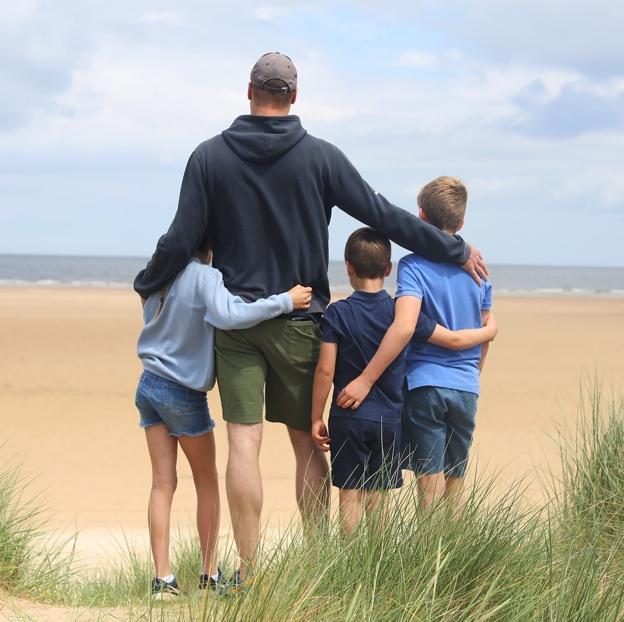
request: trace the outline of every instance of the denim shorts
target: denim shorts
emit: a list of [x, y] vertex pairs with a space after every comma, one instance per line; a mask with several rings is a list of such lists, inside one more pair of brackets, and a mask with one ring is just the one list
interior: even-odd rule
[[140, 414], [140, 427], [145, 428], [158, 424], [165, 424], [172, 436], [198, 436], [211, 431], [215, 424], [209, 415], [206, 393], [187, 388], [177, 383], [144, 371], [140, 379], [136, 394], [135, 402]]
[[418, 474], [432, 474], [442, 472], [451, 477], [464, 477], [475, 425], [478, 396], [473, 393], [452, 389], [428, 386], [419, 388], [406, 392], [402, 420], [405, 466]]
[[402, 487], [401, 459], [401, 422], [390, 423], [369, 421], [348, 416], [329, 416], [329, 428], [331, 459], [331, 472], [332, 484], [341, 489], [385, 490]]

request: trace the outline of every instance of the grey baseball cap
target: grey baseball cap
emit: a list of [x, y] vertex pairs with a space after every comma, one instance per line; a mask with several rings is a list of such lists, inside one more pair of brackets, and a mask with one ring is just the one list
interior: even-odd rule
[[[287, 56], [278, 52], [269, 52], [260, 57], [251, 70], [250, 79], [251, 84], [257, 88], [274, 92], [281, 92], [285, 94], [297, 90], [297, 72], [294, 64], [291, 59]], [[285, 84], [281, 87], [269, 86], [266, 83], [271, 80], [279, 80]]]

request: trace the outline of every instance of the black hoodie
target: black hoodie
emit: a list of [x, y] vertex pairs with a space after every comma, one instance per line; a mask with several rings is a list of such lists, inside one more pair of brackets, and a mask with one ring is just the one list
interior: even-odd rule
[[214, 267], [222, 271], [225, 284], [231, 292], [251, 301], [287, 290], [297, 283], [313, 287], [313, 301], [310, 312], [323, 312], [330, 299], [327, 271], [328, 261], [328, 228], [333, 206], [337, 207], [406, 248], [434, 261], [462, 264], [466, 261], [469, 249], [459, 236], [450, 236], [392, 204], [369, 186], [342, 152], [331, 144], [307, 134], [297, 116], [272, 117], [245, 115], [237, 118], [229, 129], [199, 145], [191, 155], [183, 177], [177, 213], [167, 233], [160, 238], [155, 253], [145, 268], [137, 276], [133, 287], [143, 297], [147, 297], [171, 281], [188, 262], [208, 229], [212, 239]]

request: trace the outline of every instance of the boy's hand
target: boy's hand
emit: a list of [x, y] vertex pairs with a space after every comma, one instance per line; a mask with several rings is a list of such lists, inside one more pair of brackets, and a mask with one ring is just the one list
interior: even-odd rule
[[487, 279], [488, 275], [488, 270], [487, 265], [480, 252], [476, 247], [470, 245], [470, 254], [465, 264], [463, 264], [462, 268], [469, 273], [478, 285], [481, 285], [481, 280]]
[[353, 409], [357, 409], [366, 398], [372, 388], [372, 384], [362, 375], [360, 375], [346, 386], [340, 393], [336, 401], [337, 406], [345, 409], [349, 408]]
[[329, 439], [327, 428], [325, 424], [322, 420], [317, 420], [312, 422], [311, 434], [314, 441], [319, 447], [322, 451], [327, 452], [330, 448], [329, 444], [330, 438]]
[[301, 285], [297, 285], [290, 290], [288, 292], [293, 302], [293, 309], [298, 310], [306, 310], [310, 307], [312, 296], [312, 287], [305, 287]]

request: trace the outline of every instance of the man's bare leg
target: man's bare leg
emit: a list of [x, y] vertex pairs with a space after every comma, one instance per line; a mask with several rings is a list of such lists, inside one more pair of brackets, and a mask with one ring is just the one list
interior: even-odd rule
[[288, 428], [289, 435], [296, 459], [296, 496], [305, 529], [315, 528], [320, 525], [326, 520], [328, 515], [330, 494], [328, 474], [329, 470], [327, 461], [324, 454], [314, 442], [309, 432]]
[[348, 535], [353, 533], [364, 514], [364, 491], [357, 489], [339, 489], [339, 514], [341, 526], [344, 533]]
[[423, 474], [418, 477], [418, 488], [420, 495], [420, 503], [421, 507], [425, 508], [442, 499], [445, 493], [446, 485], [444, 475], [442, 472], [432, 474]]
[[252, 567], [260, 538], [260, 522], [263, 500], [263, 493], [259, 462], [259, 454], [262, 437], [262, 423], [250, 424], [227, 423], [229, 450], [226, 474], [226, 489], [234, 536], [241, 562], [241, 579], [245, 579]]

